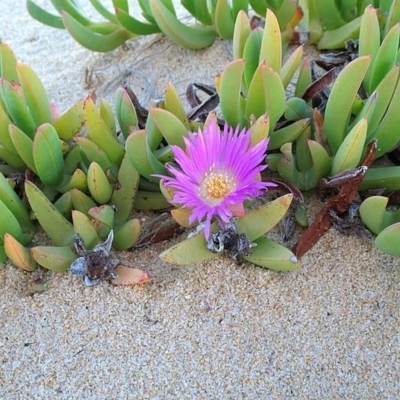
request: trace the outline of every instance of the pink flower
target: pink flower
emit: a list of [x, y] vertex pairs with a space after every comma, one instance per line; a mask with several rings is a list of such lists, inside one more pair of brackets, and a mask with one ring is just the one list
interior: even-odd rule
[[199, 129], [198, 133], [189, 132], [188, 138], [184, 138], [186, 151], [177, 146], [172, 146], [173, 155], [180, 168], [170, 165], [166, 167], [173, 177], [163, 176], [165, 186], [173, 189], [175, 195], [170, 202], [192, 210], [189, 221], [191, 224], [195, 221], [203, 222], [206, 239], [210, 238], [210, 227], [212, 219], [216, 218], [222, 228], [234, 216], [244, 216], [243, 202], [257, 197], [268, 187], [275, 186], [274, 184], [261, 181], [260, 172], [265, 169], [267, 165], [261, 165], [264, 160], [267, 147], [268, 139], [264, 139], [254, 146], [250, 144], [250, 131], [245, 129], [239, 131], [239, 126], [234, 130], [226, 124], [221, 132], [216, 122], [213, 119], [203, 131]]

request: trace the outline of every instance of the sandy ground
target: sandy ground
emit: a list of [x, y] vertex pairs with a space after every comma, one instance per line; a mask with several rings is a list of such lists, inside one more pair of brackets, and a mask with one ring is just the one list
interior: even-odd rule
[[[118, 254], [123, 261], [148, 271], [155, 278], [151, 284], [135, 287], [115, 287], [103, 282], [94, 288], [84, 288], [80, 279], [67, 274], [48, 274], [49, 291], [31, 296], [26, 289], [36, 275], [23, 272], [8, 264], [0, 271], [0, 399], [324, 399], [397, 399], [400, 392], [399, 335], [400, 283], [399, 260], [383, 255], [366, 240], [355, 238], [349, 239], [332, 230], [301, 260], [299, 270], [289, 273], [275, 273], [245, 264], [238, 266], [227, 259], [219, 258], [207, 263], [182, 267], [165, 264], [158, 259], [158, 253], [172, 244], [162, 243], [143, 250]], [[30, 64], [42, 79], [52, 99], [65, 109], [90, 91], [85, 82], [85, 69], [94, 70], [90, 84], [100, 95], [111, 99], [123, 75], [142, 90], [141, 99], [161, 97], [166, 84], [171, 80], [182, 93], [188, 81], [210, 83], [230, 57], [229, 43], [218, 41], [208, 50], [193, 52], [179, 48], [163, 38], [156, 36], [139, 39], [109, 54], [95, 54], [82, 49], [64, 32], [45, 27], [29, 18], [22, 1], [3, 0], [0, 4], [0, 35], [14, 50], [19, 60]]]

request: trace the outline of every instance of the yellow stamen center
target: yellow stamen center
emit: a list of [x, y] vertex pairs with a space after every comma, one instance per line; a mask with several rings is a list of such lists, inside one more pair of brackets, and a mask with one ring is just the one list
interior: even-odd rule
[[236, 184], [235, 179], [227, 174], [228, 173], [209, 172], [205, 177], [200, 187], [200, 195], [203, 200], [209, 204], [213, 205], [218, 204], [230, 193], [236, 188]]

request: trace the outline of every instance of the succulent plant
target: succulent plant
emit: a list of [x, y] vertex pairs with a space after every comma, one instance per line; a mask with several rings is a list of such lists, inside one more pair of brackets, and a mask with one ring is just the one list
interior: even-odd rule
[[[359, 30], [359, 57], [354, 59], [340, 71], [329, 93], [325, 107], [320, 110], [313, 109], [308, 96], [312, 86], [310, 68], [307, 62], [302, 62], [295, 90], [295, 96], [285, 100], [284, 89], [301, 62], [302, 48], [298, 48], [285, 65], [281, 66], [282, 53], [277, 26], [273, 13], [267, 12], [265, 29], [251, 31], [248, 17], [240, 12], [236, 22], [233, 46], [235, 60], [231, 62], [217, 79], [217, 88], [220, 98], [222, 116], [232, 124], [238, 123], [244, 126], [250, 126], [264, 110], [272, 122], [268, 128], [270, 140], [267, 162], [272, 170], [276, 170], [285, 180], [293, 183], [302, 190], [314, 189], [330, 176], [336, 176], [338, 181], [346, 176], [351, 177], [351, 171], [356, 171], [365, 156], [369, 144], [376, 140], [377, 144], [376, 157], [380, 157], [395, 148], [400, 140], [396, 126], [400, 123], [397, 102], [400, 98], [397, 92], [399, 79], [397, 62], [398, 58], [399, 36], [398, 25], [390, 26], [389, 21], [393, 21], [394, 5], [392, 5], [390, 18], [386, 19], [385, 29], [381, 30], [379, 11], [369, 6], [358, 20]], [[368, 168], [359, 190], [376, 188], [399, 189], [400, 167]], [[383, 243], [394, 243], [386, 240], [389, 234], [394, 236], [397, 228], [393, 226], [375, 241], [379, 247], [388, 251]], [[273, 80], [264, 73], [263, 78], [256, 81], [261, 67], [275, 73]], [[369, 220], [380, 220], [376, 213], [370, 213]], [[251, 92], [250, 87], [256, 88], [257, 93]], [[278, 148], [281, 153], [270, 153]], [[276, 100], [271, 108], [272, 99]]]
[[[258, 106], [267, 111], [270, 121], [270, 152], [267, 160], [272, 170], [276, 170], [284, 179], [293, 183], [302, 190], [317, 188], [319, 180], [358, 166], [369, 143], [376, 139], [378, 143], [377, 158], [395, 148], [400, 139], [395, 128], [398, 123], [399, 114], [395, 112], [400, 97], [397, 93], [398, 76], [397, 55], [399, 25], [393, 25], [379, 44], [380, 31], [377, 10], [367, 7], [360, 21], [360, 56], [349, 63], [339, 73], [330, 91], [325, 107], [319, 111], [312, 108], [309, 95], [312, 86], [309, 65], [306, 61], [301, 65], [294, 96], [285, 100], [283, 89], [301, 61], [302, 47], [296, 50], [283, 67], [280, 66], [281, 52], [276, 40], [272, 40], [273, 33], [266, 33], [277, 22], [268, 10], [265, 31], [249, 31], [247, 17], [242, 14], [238, 15], [234, 40], [234, 53], [238, 58], [246, 54], [246, 49], [252, 49], [244, 59], [236, 58], [222, 74], [221, 83], [217, 86], [221, 100], [221, 109], [224, 116], [231, 123], [250, 124], [250, 115], [259, 116]], [[367, 174], [361, 188], [369, 188], [380, 185], [383, 179], [392, 177], [394, 171], [382, 169], [375, 171], [373, 167]], [[267, 69], [266, 65], [273, 66], [258, 83], [256, 77], [262, 68]], [[280, 71], [272, 81], [272, 71]], [[251, 39], [257, 36], [258, 48]], [[255, 94], [249, 89], [250, 85], [254, 88]], [[234, 97], [238, 101], [228, 101]], [[280, 153], [270, 153], [279, 149]], [[261, 82], [268, 83], [264, 88]], [[243, 74], [243, 83], [239, 78]], [[274, 30], [275, 36], [280, 33]], [[233, 80], [235, 84], [228, 84]]]
[[[115, 250], [129, 249], [137, 242], [141, 229], [139, 220], [132, 217], [132, 210], [164, 210], [176, 206], [170, 214], [181, 226], [188, 227], [204, 223], [205, 229], [162, 253], [161, 258], [168, 262], [183, 264], [209, 259], [225, 251], [236, 260], [243, 259], [266, 268], [288, 270], [296, 267], [296, 258], [292, 252], [263, 236], [284, 217], [293, 197], [287, 194], [254, 210], [235, 197], [226, 208], [215, 207], [240, 189], [240, 175], [214, 169], [213, 163], [202, 182], [213, 181], [215, 193], [201, 186], [194, 201], [187, 192], [193, 183], [192, 168], [183, 160], [193, 157], [195, 137], [204, 139], [203, 132], [213, 131], [218, 139], [228, 132], [245, 132], [241, 137], [233, 135], [237, 144], [246, 136], [246, 151], [268, 144], [267, 165], [297, 190], [307, 190], [354, 177], [351, 193], [337, 211], [342, 212], [352, 200], [363, 177], [360, 189], [378, 188], [399, 189], [399, 167], [368, 168], [373, 158], [385, 155], [399, 144], [399, 79], [400, 1], [374, 1], [375, 10], [368, 1], [305, 0], [299, 4], [305, 12], [312, 42], [328, 49], [343, 47], [348, 39], [359, 39], [358, 55], [351, 53], [344, 66], [330, 71], [313, 83], [311, 62], [303, 59], [303, 47], [299, 46], [283, 64], [283, 52], [303, 14], [296, 1], [232, 1], [222, 0], [180, 1], [197, 22], [190, 27], [179, 20], [171, 0], [140, 0], [139, 5], [146, 22], [129, 15], [128, 1], [113, 0], [114, 14], [98, 0], [90, 3], [107, 21], [98, 23], [88, 18], [74, 0], [51, 0], [60, 16], [50, 14], [29, 0], [26, 6], [33, 17], [54, 27], [66, 28], [80, 44], [97, 51], [108, 51], [139, 35], [162, 32], [182, 46], [195, 49], [210, 45], [217, 36], [233, 40], [233, 59], [215, 79], [215, 88], [204, 85], [189, 85], [187, 95], [191, 109], [187, 112], [173, 84], [167, 86], [163, 101], [147, 110], [139, 104], [132, 90], [126, 86], [118, 89], [115, 99], [116, 118], [106, 100], [97, 105], [90, 95], [59, 116], [38, 77], [28, 66], [17, 63], [12, 50], [1, 42], [0, 73], [0, 174], [0, 261], [7, 256], [22, 269], [31, 270], [38, 264], [57, 271], [73, 270], [85, 277], [86, 284], [97, 282], [98, 278], [113, 279], [114, 264], [107, 264], [111, 241]], [[367, 226], [377, 235], [377, 246], [390, 253], [397, 233], [397, 214], [387, 212], [385, 200], [372, 198], [363, 203], [360, 212]], [[17, 193], [25, 195], [32, 213], [56, 246], [28, 246], [34, 227], [24, 203]], [[100, 274], [90, 270], [93, 256], [107, 249]], [[248, 14], [249, 7], [265, 17], [265, 25], [255, 28]], [[247, 175], [258, 189], [272, 186]], [[202, 103], [196, 93], [198, 87], [210, 96]], [[264, 167], [257, 158], [257, 166], [250, 167], [256, 176]], [[316, 95], [324, 91], [327, 97], [316, 107]], [[212, 208], [204, 209], [205, 197], [211, 197]], [[245, 199], [251, 200], [260, 194], [255, 188]], [[304, 216], [304, 209], [298, 205], [296, 217]], [[290, 82], [294, 87], [294, 94], [286, 91]], [[202, 163], [196, 158], [197, 175]]]
[[[113, 231], [113, 245], [115, 249], [125, 249], [133, 246], [140, 234], [140, 224], [137, 218], [130, 219], [138, 192], [139, 175], [125, 154], [124, 140], [117, 135], [116, 124], [110, 105], [103, 100], [98, 110], [90, 96], [76, 104], [60, 116], [54, 112], [55, 107], [49, 103], [46, 92], [38, 77], [27, 65], [18, 63], [11, 49], [5, 43], [0, 43], [0, 122], [1, 126], [0, 149], [0, 172], [1, 242], [1, 261], [7, 256], [17, 265], [24, 269], [31, 270], [35, 268], [36, 263], [56, 271], [66, 271], [77, 256], [70, 247], [76, 233], [80, 234], [89, 249], [97, 245], [99, 241]], [[39, 246], [27, 249], [35, 229], [28, 210], [16, 191], [25, 196], [33, 215], [56, 246]], [[140, 201], [145, 205], [146, 201], [142, 196], [135, 208], [140, 208]], [[80, 134], [83, 124], [86, 128], [85, 136]]]
[[274, 227], [285, 214], [291, 202], [291, 195], [287, 195], [256, 209], [246, 212], [244, 204], [259, 196], [274, 183], [260, 181], [260, 172], [267, 167], [261, 164], [264, 158], [268, 140], [264, 137], [255, 138], [251, 130], [232, 129], [226, 123], [221, 133], [215, 117], [211, 115], [205, 123], [203, 130], [199, 129], [197, 133], [190, 134], [184, 141], [185, 147], [173, 146], [172, 150], [178, 167], [174, 165], [167, 165], [168, 175], [163, 177], [160, 183], [166, 196], [177, 208], [171, 213], [176, 221], [186, 227], [190, 227], [195, 223], [200, 223], [198, 231], [202, 230], [179, 244], [163, 252], [160, 256], [165, 261], [180, 264], [202, 261], [215, 256], [226, 250], [235, 261], [246, 260], [260, 266], [277, 270], [288, 270], [296, 268], [297, 259], [290, 251], [263, 236], [267, 232]]
[[178, 18], [173, 2], [169, 0], [139, 0], [138, 4], [143, 18], [139, 19], [130, 13], [128, 1], [124, 0], [113, 0], [113, 13], [99, 0], [94, 0], [90, 2], [94, 9], [106, 20], [101, 22], [94, 21], [87, 16], [76, 0], [61, 1], [57, 0], [50, 1], [60, 15], [52, 14], [40, 7], [33, 0], [27, 0], [27, 9], [31, 16], [41, 22], [55, 28], [66, 28], [74, 39], [83, 46], [94, 51], [105, 52], [115, 49], [130, 39], [142, 35], [147, 35], [161, 32], [178, 44], [189, 49], [200, 49], [211, 45], [218, 36], [227, 39], [232, 39], [236, 17], [241, 10], [248, 12], [250, 5], [253, 10], [261, 15], [265, 15], [266, 9], [271, 8], [277, 15], [281, 28], [285, 33], [285, 37], [290, 37], [302, 13], [294, 0], [277, 1], [273, 0], [235, 0], [231, 1], [223, 0], [181, 0], [181, 4], [197, 22], [192, 25], [186, 24]]
[[[290, 153], [291, 142], [301, 137], [301, 141], [304, 147], [311, 134], [311, 128], [310, 119], [312, 111], [302, 99], [286, 98], [285, 90], [292, 80], [296, 70], [300, 68], [299, 78], [296, 85], [296, 91], [303, 91], [311, 82], [311, 74], [307, 73], [306, 64], [301, 64], [303, 53], [303, 46], [298, 47], [282, 66], [282, 36], [279, 29], [279, 24], [273, 12], [268, 9], [265, 20], [265, 27], [251, 30], [249, 18], [244, 12], [240, 12], [236, 21], [233, 42], [233, 49], [234, 59], [216, 79], [216, 86], [219, 96], [222, 117], [232, 126], [239, 124], [244, 127], [249, 127], [253, 130], [258, 130], [262, 125], [270, 139], [269, 147], [270, 155], [267, 161], [273, 169], [277, 169], [276, 164], [284, 154]], [[319, 179], [328, 174], [329, 157], [322, 147], [316, 142], [311, 144], [311, 152], [316, 158], [321, 159], [322, 169], [314, 170], [311, 184], [299, 184], [299, 180], [281, 173], [285, 178], [299, 185], [301, 189], [315, 187]], [[270, 153], [282, 148], [282, 154]], [[293, 112], [297, 115], [294, 119], [290, 116]], [[299, 106], [306, 110], [298, 111]], [[283, 125], [282, 120], [287, 120]]]
[[343, 48], [346, 41], [357, 39], [360, 31], [361, 17], [365, 8], [370, 5], [379, 8], [381, 29], [384, 35], [400, 20], [399, 1], [387, 1], [327, 0], [323, 2], [318, 0], [286, 0], [282, 1], [270, 0], [234, 0], [230, 2], [226, 0], [181, 0], [181, 4], [197, 22], [192, 25], [185, 24], [178, 16], [172, 0], [139, 0], [137, 5], [141, 11], [142, 18], [138, 18], [132, 13], [126, 0], [113, 0], [112, 4], [113, 12], [101, 0], [91, 0], [91, 5], [105, 20], [99, 22], [89, 18], [76, 0], [52, 0], [51, 2], [59, 15], [53, 14], [40, 7], [32, 0], [27, 0], [27, 9], [31, 16], [41, 22], [55, 28], [66, 28], [74, 39], [83, 46], [95, 51], [103, 52], [113, 50], [132, 38], [161, 32], [181, 46], [192, 49], [199, 49], [211, 45], [217, 36], [232, 40], [235, 22], [240, 11], [264, 16], [267, 9], [273, 11], [279, 23], [284, 43], [289, 43], [298, 27], [309, 32], [308, 44], [317, 44], [319, 49], [334, 49]]
[[[233, 52], [234, 58], [216, 78], [216, 87], [220, 100], [221, 113], [224, 120], [232, 126], [252, 127], [256, 128], [261, 123], [269, 125], [267, 129], [271, 138], [270, 149], [279, 148], [279, 139], [275, 132], [276, 124], [285, 112], [285, 90], [291, 81], [302, 60], [303, 52], [303, 46], [298, 47], [282, 66], [282, 37], [277, 19], [273, 12], [268, 9], [265, 20], [265, 27], [251, 30], [250, 20], [244, 12], [239, 13], [236, 21], [233, 42]], [[291, 134], [295, 135], [295, 129]]]
[[[337, 49], [344, 48], [345, 44], [348, 40], [354, 40], [358, 39], [361, 27], [361, 21], [364, 11], [367, 6], [372, 6], [378, 8], [380, 25], [384, 37], [388, 32], [396, 23], [400, 21], [400, 3], [398, 0], [390, 1], [379, 1], [334, 0], [321, 1], [317, 0], [305, 0], [300, 2], [300, 6], [304, 10], [307, 28], [309, 32], [309, 44], [317, 44], [319, 49]], [[377, 39], [372, 34], [373, 41]]]

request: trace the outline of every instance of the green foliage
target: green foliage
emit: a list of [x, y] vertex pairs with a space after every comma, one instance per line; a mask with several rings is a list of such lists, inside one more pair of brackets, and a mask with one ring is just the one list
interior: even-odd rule
[[[400, 2], [397, 0], [392, 1], [380, 0], [371, 1], [365, 0], [327, 0], [323, 1], [315, 0], [300, 0], [300, 5], [305, 13], [305, 17], [301, 24], [309, 31], [310, 37], [309, 44], [317, 44], [319, 49], [338, 49], [344, 47], [346, 41], [358, 39], [360, 33], [363, 29], [361, 26], [362, 17], [366, 8], [372, 11], [374, 6], [379, 14], [379, 27], [384, 37], [388, 34], [389, 30], [400, 21]], [[369, 32], [372, 39], [371, 45], [376, 44], [375, 25], [370, 25], [372, 31]]]
[[[113, 0], [114, 13], [97, 0], [90, 1], [105, 21], [97, 22], [87, 17], [75, 1], [51, 1], [59, 15], [49, 13], [28, 0], [27, 5], [29, 13], [41, 22], [57, 28], [66, 28], [79, 43], [95, 51], [109, 51], [137, 36], [161, 32], [180, 45], [194, 50], [211, 45], [217, 36], [233, 40], [233, 59], [215, 79], [216, 93], [219, 97], [220, 117], [230, 125], [250, 128], [252, 145], [269, 136], [269, 154], [266, 160], [272, 170], [301, 190], [309, 190], [317, 187], [321, 179], [360, 166], [370, 142], [377, 141], [376, 158], [386, 154], [400, 143], [400, 86], [399, 81], [400, 1], [374, 1], [375, 10], [368, 1], [306, 0], [300, 3], [306, 18], [299, 24], [309, 30], [310, 42], [322, 49], [342, 48], [348, 39], [359, 39], [359, 55], [341, 70], [330, 89], [325, 109], [315, 110], [306, 94], [312, 82], [310, 62], [303, 60], [302, 45], [283, 63], [284, 50], [303, 14], [295, 1], [247, 1], [243, 0], [189, 1], [181, 0], [182, 4], [197, 21], [195, 25], [187, 25], [177, 18], [172, 0], [139, 1], [144, 21], [131, 16], [127, 1]], [[200, 119], [186, 111], [173, 85], [166, 88], [164, 101], [143, 117], [128, 88], [119, 88], [115, 99], [116, 117], [105, 100], [97, 106], [90, 96], [74, 105], [61, 116], [55, 116], [42, 83], [30, 67], [17, 62], [12, 50], [5, 43], [0, 43], [0, 214], [1, 218], [0, 261], [8, 257], [24, 270], [33, 270], [37, 264], [59, 271], [65, 270], [76, 257], [69, 247], [76, 233], [80, 234], [88, 248], [93, 248], [113, 230], [115, 249], [125, 249], [133, 246], [140, 235], [140, 222], [131, 216], [133, 210], [162, 210], [170, 207], [168, 189], [160, 185], [159, 175], [167, 175], [166, 163], [175, 162], [171, 146], [185, 147], [184, 139], [188, 131], [195, 131], [215, 117], [208, 107]], [[266, 227], [263, 232], [253, 233], [253, 225], [244, 226], [255, 214], [250, 213], [238, 222], [239, 230], [259, 244], [249, 261], [264, 267], [285, 270], [293, 268], [293, 254], [261, 236], [285, 215], [290, 202], [280, 198], [260, 210]], [[360, 211], [367, 226], [377, 235], [376, 245], [387, 253], [397, 255], [393, 237], [398, 237], [397, 213], [389, 214], [383, 200], [366, 199]], [[216, 255], [205, 248], [203, 236], [198, 235], [164, 252], [161, 257], [169, 262], [184, 263], [188, 254], [199, 261]], [[24, 189], [32, 214], [57, 246], [27, 249], [34, 229], [28, 210], [13, 188], [13, 177], [27, 175]], [[400, 188], [398, 168], [370, 168], [360, 189], [381, 187], [396, 189]], [[266, 18], [264, 27], [253, 30], [248, 15], [249, 7]], [[174, 219], [187, 225], [188, 216], [174, 210]], [[265, 210], [279, 205], [274, 218]], [[294, 84], [294, 92], [286, 92], [290, 83]]]
[[[262, 236], [273, 228], [284, 216], [289, 207], [292, 200], [292, 195], [285, 195], [255, 210], [250, 211], [242, 218], [238, 219], [238, 225], [239, 233], [244, 233], [251, 241], [255, 241], [257, 245], [251, 256], [243, 257], [247, 260], [258, 266], [278, 271], [286, 271], [296, 269], [297, 260], [293, 253], [284, 247]], [[161, 259], [167, 262], [182, 265], [204, 261], [218, 256], [218, 254], [214, 253], [207, 249], [206, 245], [206, 241], [203, 233], [199, 233], [171, 247], [160, 254]], [[211, 228], [215, 232], [218, 230], [216, 222]]]
[[[90, 97], [76, 104], [59, 117], [54, 116], [45, 89], [36, 74], [26, 65], [18, 63], [11, 49], [5, 43], [0, 43], [1, 76], [0, 81], [0, 157], [2, 161], [0, 165], [1, 251], [1, 262], [7, 256], [17, 265], [26, 270], [33, 270], [37, 263], [51, 269], [63, 270], [67, 261], [71, 261], [71, 251], [40, 248], [31, 251], [24, 246], [30, 242], [34, 229], [28, 209], [12, 187], [27, 176], [23, 189], [34, 217], [57, 246], [67, 246], [73, 242], [75, 233], [85, 233], [88, 243], [94, 245], [112, 229], [116, 232], [113, 245], [119, 249], [132, 247], [140, 235], [140, 225], [138, 219], [130, 219], [135, 202], [139, 183], [139, 174], [125, 154], [124, 138], [117, 134], [115, 121], [110, 106], [103, 101], [98, 110]], [[84, 124], [87, 129], [85, 136], [80, 135]], [[106, 207], [107, 212], [98, 212], [99, 207]], [[82, 214], [81, 218], [76, 217], [78, 212]]]
[[290, 38], [297, 23], [301, 16], [301, 12], [294, 0], [286, 0], [282, 2], [259, 0], [235, 0], [231, 1], [225, 0], [181, 0], [182, 5], [197, 22], [191, 25], [186, 24], [178, 18], [173, 4], [171, 0], [154, 0], [138, 1], [138, 6], [141, 10], [142, 18], [138, 19], [130, 12], [128, 2], [117, 0], [113, 0], [113, 13], [106, 7], [101, 0], [92, 0], [91, 3], [94, 8], [105, 20], [98, 22], [89, 18], [74, 0], [61, 1], [57, 0], [50, 0], [59, 15], [50, 13], [36, 4], [33, 0], [27, 0], [27, 9], [31, 16], [40, 22], [55, 28], [66, 28], [74, 39], [83, 46], [94, 51], [105, 52], [115, 49], [131, 38], [143, 35], [147, 35], [161, 32], [178, 44], [189, 49], [200, 49], [211, 45], [218, 36], [224, 39], [232, 39], [236, 18], [240, 11], [249, 12], [249, 6], [259, 14], [264, 15], [267, 8], [271, 8], [276, 14], [281, 30], [285, 32], [285, 38]]

